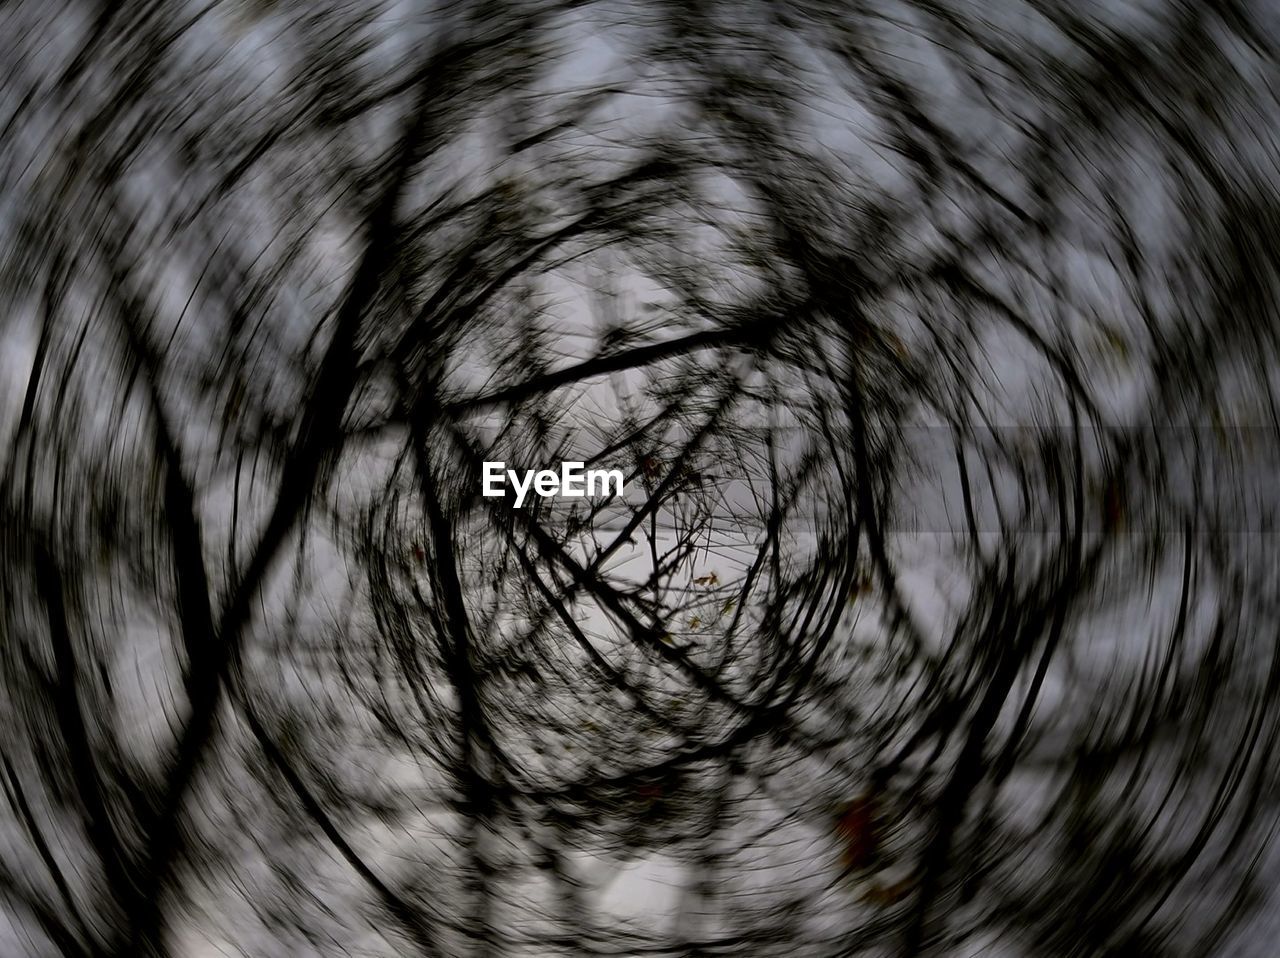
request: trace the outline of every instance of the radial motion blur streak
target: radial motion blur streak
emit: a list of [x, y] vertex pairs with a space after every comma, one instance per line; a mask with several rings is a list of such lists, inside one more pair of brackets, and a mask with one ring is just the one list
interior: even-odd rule
[[[926, 0], [469, 0], [151, 0], [142, 4], [15, 0], [0, 18], [0, 958], [727, 956], [1011, 958], [1273, 958], [1280, 873], [1280, 558], [1273, 523], [1280, 466], [1280, 8], [1274, 2]], [[572, 462], [625, 474], [625, 491], [580, 497], [481, 496], [483, 462], [524, 473]]]

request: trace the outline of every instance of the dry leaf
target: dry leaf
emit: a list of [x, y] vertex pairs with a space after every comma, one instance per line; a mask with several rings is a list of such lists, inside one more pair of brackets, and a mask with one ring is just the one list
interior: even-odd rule
[[839, 811], [836, 824], [836, 833], [842, 845], [842, 861], [847, 868], [855, 869], [867, 867], [876, 859], [879, 850], [878, 817], [876, 803], [871, 795], [867, 794], [846, 803]]

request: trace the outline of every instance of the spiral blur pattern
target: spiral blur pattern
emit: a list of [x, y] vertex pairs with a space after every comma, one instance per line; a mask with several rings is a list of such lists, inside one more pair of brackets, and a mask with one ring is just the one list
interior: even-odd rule
[[[1272, 956], [1271, 896], [1280, 884], [1280, 563], [1272, 524], [1280, 459], [1280, 7], [1243, 0], [859, 0], [463, 0], [144, 0], [135, 4], [15, 0], [0, 18], [0, 956], [978, 956]], [[626, 473], [625, 493], [584, 499], [481, 497], [482, 462], [532, 470], [571, 460]]]

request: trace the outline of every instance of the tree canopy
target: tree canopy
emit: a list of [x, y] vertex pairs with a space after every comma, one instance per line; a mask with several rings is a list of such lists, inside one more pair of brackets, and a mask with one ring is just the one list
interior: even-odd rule
[[[1277, 13], [1265, 4], [740, 0], [471, 0], [467, 3], [150, 0], [134, 4], [20, 1], [0, 9], [0, 765], [0, 954], [83, 956], [1014, 955], [1034, 958], [1208, 955], [1256, 943], [1275, 869], [1280, 609], [1271, 515], [1277, 444], [1280, 256]], [[527, 470], [571, 460], [626, 472], [626, 493], [583, 499], [482, 497], [482, 461]]]

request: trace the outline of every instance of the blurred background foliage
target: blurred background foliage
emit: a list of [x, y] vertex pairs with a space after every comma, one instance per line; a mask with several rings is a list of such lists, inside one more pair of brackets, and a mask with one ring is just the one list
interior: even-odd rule
[[[0, 9], [0, 562], [0, 953], [20, 955], [880, 955], [1153, 956], [1269, 954], [1265, 895], [1276, 882], [1279, 572], [1270, 520], [1277, 434], [1277, 10], [1268, 4], [990, 2], [339, 2], [146, 0], [135, 4], [19, 1]], [[570, 459], [627, 471], [625, 496], [588, 500], [481, 498], [481, 461], [533, 469]]]

